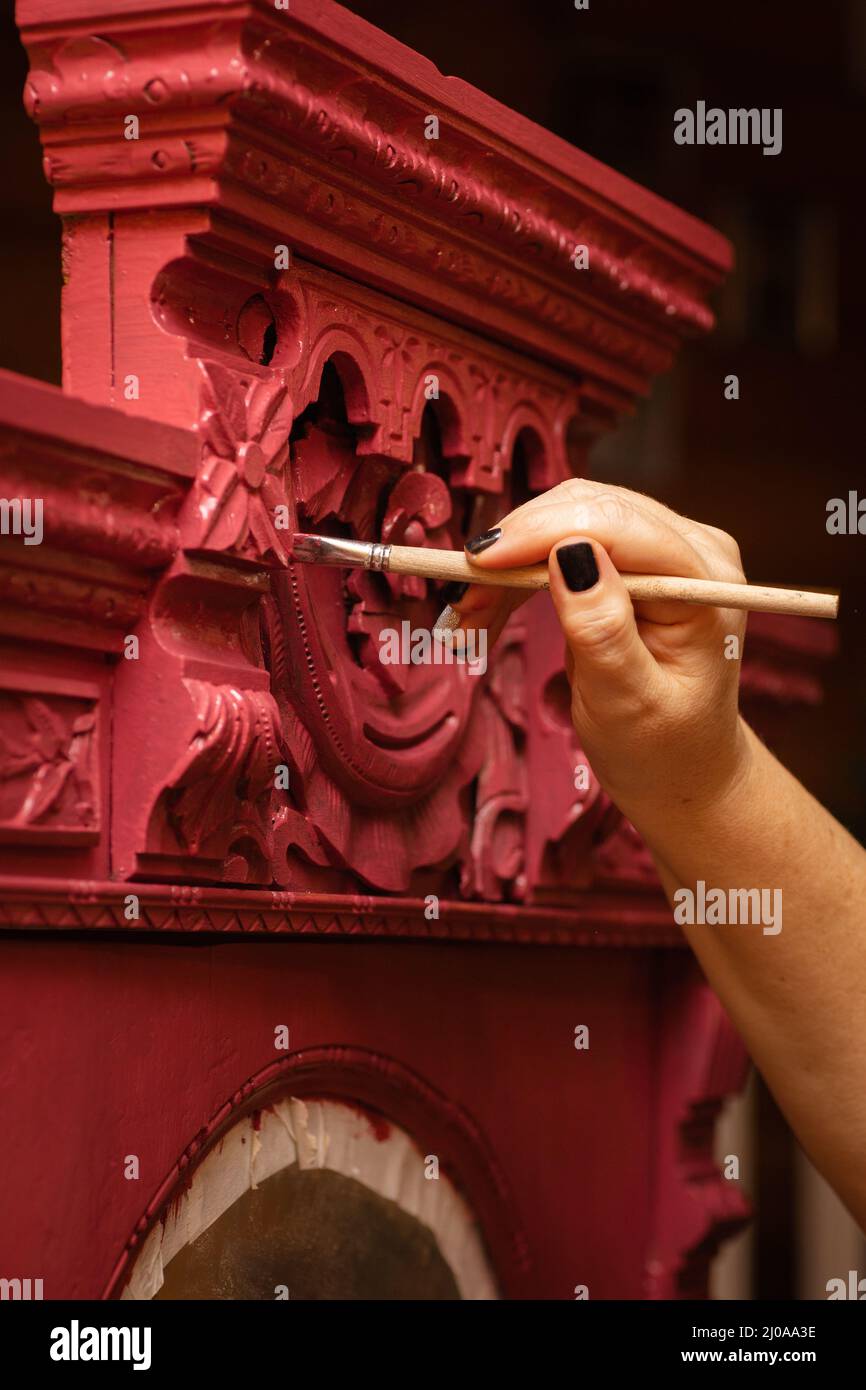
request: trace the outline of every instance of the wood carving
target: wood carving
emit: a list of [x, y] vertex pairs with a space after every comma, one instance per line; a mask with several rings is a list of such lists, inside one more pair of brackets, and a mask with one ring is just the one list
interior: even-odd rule
[[9, 842], [40, 838], [49, 842], [80, 837], [97, 838], [99, 832], [98, 783], [94, 767], [94, 736], [96, 714], [93, 702], [30, 695], [0, 689], [0, 839]]
[[[469, 844], [467, 816], [480, 766], [498, 755], [488, 744], [495, 706], [465, 666], [389, 665], [379, 659], [382, 632], [429, 629], [443, 602], [427, 582], [373, 574], [312, 571], [287, 563], [285, 541], [288, 530], [336, 528], [337, 534], [457, 547], [509, 503], [568, 474], [567, 428], [580, 406], [566, 380], [391, 305], [374, 295], [346, 289], [320, 271], [294, 273], [291, 290], [253, 297], [238, 289], [237, 354], [198, 358], [202, 381], [199, 412], [202, 466], [179, 519], [186, 554], [210, 558], [237, 590], [245, 565], [266, 566], [270, 594], [261, 607], [263, 649], [251, 658], [274, 695], [291, 775], [289, 793], [277, 799], [266, 843], [259, 837], [265, 881], [294, 888], [337, 889], [352, 882], [397, 893], [418, 886], [449, 893]], [[195, 321], [213, 353], [203, 286], [211, 282], [187, 261], [168, 267], [159, 281], [163, 321], [172, 332], [184, 318], [176, 308], [186, 295], [196, 304]], [[159, 830], [173, 794], [158, 789], [143, 854], [195, 856]], [[188, 603], [188, 586], [168, 578], [157, 606], [159, 632], [175, 631]], [[189, 873], [231, 878], [244, 864], [226, 845], [221, 870], [210, 855]], [[491, 871], [479, 861], [482, 830], [474, 845], [476, 893]], [[492, 877], [510, 886], [514, 848]], [[166, 768], [166, 789], [176, 786], [176, 767]], [[254, 677], [240, 668], [231, 674], [244, 685]], [[268, 363], [259, 362], [270, 329]], [[511, 886], [492, 896], [515, 896]], [[197, 773], [185, 769], [184, 787]]]
[[292, 421], [292, 403], [284, 383], [244, 379], [214, 363], [201, 363], [205, 379], [202, 395], [201, 431], [204, 441], [203, 463], [190, 501], [199, 529], [193, 529], [187, 539], [191, 547], [229, 552], [265, 563], [286, 563], [287, 552], [275, 525], [279, 507], [287, 507], [286, 476], [289, 433]]
[[[140, 1241], [210, 1144], [278, 1084], [295, 1095], [338, 1094], [438, 1145], [482, 1226], [497, 1279], [512, 1298], [570, 1298], [580, 1282], [597, 1298], [703, 1295], [710, 1253], [745, 1211], [712, 1162], [712, 1121], [723, 1096], [742, 1081], [743, 1051], [683, 948], [645, 848], [586, 766], [570, 722], [559, 631], [545, 595], [517, 612], [486, 671], [379, 660], [383, 633], [431, 627], [443, 595], [428, 581], [293, 565], [286, 544], [294, 529], [453, 548], [528, 497], [586, 469], [589, 448], [670, 363], [686, 335], [712, 327], [708, 297], [731, 264], [729, 245], [716, 233], [396, 45], [329, 0], [293, 0], [289, 12], [249, 0], [18, 0], [18, 17], [31, 65], [26, 94], [63, 226], [64, 391], [0, 372], [0, 497], [44, 499], [44, 543], [0, 542], [0, 781], [0, 925], [8, 934], [1, 1015], [17, 1061], [10, 1109], [17, 1139], [3, 1224], [11, 1257], [45, 1276], [47, 1297], [116, 1295]], [[759, 715], [817, 697], [821, 639], [791, 621], [750, 624], [743, 692]], [[68, 1173], [85, 1174], [105, 1202], [95, 1238], [87, 1201], [67, 1203]], [[100, 1059], [100, 1093], [83, 1097], [69, 1035]], [[118, 1154], [140, 1152], [147, 1193], [118, 1177]], [[292, 1053], [274, 1063], [274, 1026], [291, 1004]], [[580, 1023], [593, 1027], [591, 1066], [572, 1044]], [[29, 1101], [52, 1076], [52, 1110]], [[137, 1106], [114, 1105], [135, 1076]], [[429, 113], [439, 120], [439, 141], [424, 138]]]
[[[658, 1000], [667, 1022], [661, 1040], [659, 1105], [656, 1115], [655, 1144], [661, 1179], [658, 1190], [654, 1229], [647, 1257], [645, 1295], [653, 1299], [705, 1297], [710, 1264], [722, 1241], [743, 1228], [751, 1212], [738, 1184], [723, 1176], [713, 1156], [713, 1127], [726, 1097], [741, 1090], [749, 1068], [741, 1041], [705, 982], [696, 983], [690, 961], [671, 957], [662, 963], [658, 983]], [[682, 1057], [675, 1040], [684, 1030], [692, 1042], [687, 1060]]]
[[179, 850], [226, 865], [226, 876], [239, 881], [267, 881], [268, 838], [272, 819], [276, 769], [283, 754], [278, 712], [272, 699], [266, 692], [245, 692], [192, 680], [185, 682], [194, 706], [198, 729], [187, 753], [173, 773], [153, 812], [152, 843], [162, 826], [174, 833]]

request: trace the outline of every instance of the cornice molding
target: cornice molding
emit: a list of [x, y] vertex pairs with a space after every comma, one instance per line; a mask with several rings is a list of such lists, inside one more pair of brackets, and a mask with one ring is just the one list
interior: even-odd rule
[[0, 538], [0, 634], [49, 644], [61, 643], [115, 653], [141, 617], [154, 574], [168, 567], [180, 543], [176, 520], [178, 506], [193, 480], [202, 447], [196, 434], [154, 421], [130, 418], [119, 411], [78, 400], [49, 385], [0, 370], [0, 497], [39, 499], [44, 514], [44, 539], [29, 547], [17, 535]]
[[[667, 364], [682, 335], [713, 327], [707, 296], [731, 266], [731, 249], [720, 235], [454, 78], [443, 78], [431, 64], [327, 0], [293, 0], [288, 14], [263, 3], [166, 3], [126, 0], [110, 9], [98, 0], [24, 0], [17, 14], [31, 62], [26, 94], [29, 110], [40, 125], [57, 212], [78, 215], [180, 207], [210, 208], [250, 255], [249, 233], [287, 242], [296, 253], [477, 327], [479, 297], [485, 306], [484, 331], [574, 370], [604, 378], [616, 365], [628, 365], [632, 392], [646, 389], [648, 375], [632, 341], [637, 333], [651, 350], [652, 372]], [[123, 119], [136, 114], [141, 138], [123, 139]], [[571, 260], [576, 246], [588, 247], [589, 269], [576, 269]], [[439, 117], [439, 140], [424, 139], [425, 118]]]

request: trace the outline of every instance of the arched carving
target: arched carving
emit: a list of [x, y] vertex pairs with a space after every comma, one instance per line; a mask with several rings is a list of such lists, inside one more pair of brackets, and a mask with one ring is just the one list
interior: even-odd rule
[[[234, 750], [212, 814], [220, 833], [206, 854], [182, 834], [175, 809], [198, 795], [192, 783], [210, 737], [197, 718], [153, 800], [145, 846], [151, 871], [179, 855], [224, 880], [337, 891], [353, 882], [389, 892], [417, 891], [422, 885], [441, 894], [521, 897], [525, 796], [515, 712], [520, 707], [519, 640], [504, 641], [499, 657], [508, 679], [475, 677], [465, 665], [393, 664], [380, 661], [380, 643], [387, 632], [428, 631], [443, 604], [435, 586], [422, 579], [292, 565], [287, 545], [292, 530], [316, 530], [395, 543], [456, 548], [514, 504], [557, 479], [564, 465], [555, 423], [566, 412], [574, 413], [572, 388], [545, 370], [357, 290], [335, 297], [331, 276], [296, 266], [273, 289], [258, 292], [237, 280], [231, 296], [236, 355], [214, 349], [211, 266], [174, 262], [154, 296], [167, 332], [182, 332], [195, 355], [198, 324], [209, 346], [200, 358], [202, 465], [181, 522], [187, 553], [270, 570], [269, 596], [249, 609], [239, 633], [258, 604], [262, 618], [262, 646], [245, 639], [246, 658], [267, 675], [277, 715], [274, 728], [290, 784], [276, 793], [272, 789], [252, 809], [239, 770], [255, 762], [258, 719], [238, 721], [238, 737], [248, 736], [246, 748]], [[185, 592], [171, 578], [163, 582], [153, 609], [167, 647], [176, 647], [181, 614], [173, 613], [171, 595]], [[204, 708], [217, 708], [227, 680], [207, 678]], [[512, 749], [508, 790], [503, 788], [502, 740]], [[247, 677], [255, 688], [238, 696], [252, 711], [261, 684]], [[471, 840], [468, 823], [474, 806], [479, 818]], [[193, 312], [181, 313], [181, 302], [193, 298]], [[516, 446], [520, 478], [511, 479]]]
[[295, 1053], [262, 1069], [249, 1079], [207, 1120], [160, 1184], [135, 1227], [103, 1293], [103, 1299], [121, 1296], [131, 1269], [163, 1215], [189, 1190], [195, 1171], [228, 1135], [240, 1119], [256, 1116], [290, 1097], [306, 1100], [331, 1098], [359, 1106], [371, 1115], [374, 1125], [393, 1123], [406, 1130], [419, 1146], [419, 1155], [436, 1154], [442, 1171], [464, 1197], [477, 1220], [499, 1282], [506, 1293], [509, 1280], [526, 1271], [529, 1251], [507, 1185], [482, 1131], [462, 1108], [396, 1059], [361, 1048], [330, 1046]]
[[358, 431], [357, 452], [379, 452], [380, 438], [385, 422], [379, 412], [376, 391], [377, 374], [369, 346], [358, 333], [350, 333], [342, 327], [327, 325], [308, 345], [297, 397], [297, 415], [316, 401], [325, 368], [330, 363], [338, 376], [344, 397], [347, 419]]

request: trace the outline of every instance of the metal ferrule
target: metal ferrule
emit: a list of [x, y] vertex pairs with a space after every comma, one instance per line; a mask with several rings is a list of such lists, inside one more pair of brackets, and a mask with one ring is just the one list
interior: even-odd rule
[[389, 567], [391, 546], [379, 543], [373, 543], [368, 546], [369, 553], [364, 565], [368, 570], [387, 571]]
[[292, 541], [292, 559], [314, 564], [355, 567], [361, 567], [371, 570], [384, 571], [389, 568], [391, 546], [378, 543], [371, 543], [341, 538], [310, 535], [296, 535]]

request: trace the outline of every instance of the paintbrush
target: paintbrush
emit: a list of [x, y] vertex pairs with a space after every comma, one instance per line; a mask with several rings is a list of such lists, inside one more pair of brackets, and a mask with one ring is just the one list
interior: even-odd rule
[[[548, 564], [494, 570], [477, 568], [462, 551], [372, 543], [319, 535], [293, 534], [291, 560], [325, 566], [353, 567], [442, 581], [459, 581], [481, 585], [539, 590], [549, 588]], [[620, 574], [631, 598], [636, 601], [676, 601], [738, 609], [823, 618], [838, 617], [839, 593], [776, 587], [685, 577], [624, 573]]]

